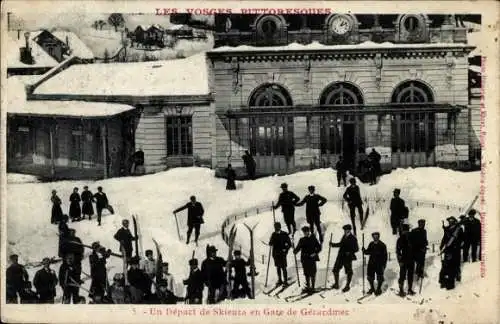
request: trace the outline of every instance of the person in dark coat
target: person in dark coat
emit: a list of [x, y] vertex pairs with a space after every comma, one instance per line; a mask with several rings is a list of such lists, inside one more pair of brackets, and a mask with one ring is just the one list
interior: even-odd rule
[[236, 173], [234, 169], [233, 169], [231, 164], [228, 164], [228, 166], [225, 171], [226, 171], [227, 182], [226, 186], [226, 190], [236, 190], [236, 183], [235, 185]]
[[256, 165], [256, 163], [253, 157], [249, 152], [247, 149], [242, 157], [244, 164], [246, 168], [248, 179], [252, 179], [251, 180], [255, 179]]
[[145, 156], [143, 151], [140, 147], [132, 156], [132, 160], [133, 164], [132, 173], [136, 175], [141, 175], [145, 173], [144, 164], [145, 160]]
[[427, 232], [425, 228], [425, 220], [421, 218], [418, 222], [418, 227], [413, 229], [410, 236], [411, 238], [411, 242], [413, 250], [413, 255], [415, 263], [415, 273], [418, 278], [424, 278], [424, 272], [425, 258], [428, 247]]
[[294, 216], [295, 212], [295, 205], [301, 200], [296, 194], [291, 191], [288, 191], [288, 186], [286, 183], [282, 183], [281, 186], [282, 192], [279, 196], [277, 203], [273, 205], [273, 209], [281, 208], [286, 226], [287, 224], [288, 233], [293, 236], [296, 231], [296, 224]]
[[107, 196], [103, 191], [103, 189], [100, 185], [98, 188], [98, 192], [93, 196], [94, 200], [96, 203], [97, 216], [98, 226], [101, 226], [101, 221], [102, 211], [103, 209], [107, 209], [113, 214], [110, 209], [109, 206], [109, 202]]
[[[363, 254], [369, 255], [369, 259], [367, 267], [367, 279], [370, 285], [370, 288], [367, 293], [370, 294], [380, 295], [382, 292], [382, 285], [384, 281], [384, 273], [387, 263], [388, 257], [387, 248], [385, 244], [380, 240], [380, 232], [373, 232], [372, 235], [373, 241], [369, 243], [367, 250], [363, 246], [362, 250]], [[374, 284], [375, 274], [377, 278], [377, 288], [376, 290]]]
[[52, 190], [51, 203], [52, 201], [53, 207], [52, 205], [51, 223], [53, 224], [57, 224], [61, 219], [63, 215], [62, 209], [61, 206], [62, 202], [60, 198], [57, 196], [57, 192], [56, 190]]
[[335, 167], [337, 174], [336, 172], [338, 187], [342, 186], [341, 185], [341, 179], [343, 183], [345, 188], [347, 186], [346, 182], [347, 174], [347, 167], [345, 162], [342, 156], [339, 156], [339, 160], [336, 162]]
[[222, 258], [217, 256], [217, 249], [213, 246], [208, 246], [207, 251], [208, 257], [202, 263], [201, 270], [204, 280], [205, 285], [208, 287], [208, 293], [207, 304], [213, 304], [220, 300], [225, 287], [226, 281], [226, 276], [224, 268], [226, 267], [226, 261]]
[[321, 213], [319, 208], [324, 205], [328, 201], [324, 197], [320, 195], [315, 193], [315, 186], [308, 186], [309, 195], [305, 196], [302, 200], [295, 205], [300, 206], [306, 204], [306, 220], [309, 225], [311, 229], [312, 234], [314, 235], [314, 225], [317, 228], [320, 242], [323, 243], [323, 235], [320, 224], [321, 224], [320, 217]]
[[381, 167], [380, 163], [381, 159], [381, 155], [374, 149], [376, 148], [372, 148], [372, 150], [368, 155], [368, 159], [370, 163], [371, 167], [371, 184], [376, 184], [377, 178], [380, 175], [381, 171]]
[[94, 211], [92, 203], [93, 199], [93, 195], [91, 191], [88, 190], [88, 186], [84, 186], [84, 190], [83, 190], [81, 195], [82, 205], [82, 215], [84, 220], [86, 215], [87, 216], [90, 221], [93, 215], [94, 215]]
[[109, 286], [107, 276], [106, 264], [106, 260], [111, 255], [106, 250], [106, 249], [100, 246], [99, 242], [93, 242], [91, 246], [93, 250], [92, 254], [89, 257], [90, 269], [90, 273], [92, 281], [90, 286], [90, 290], [89, 297], [93, 299], [97, 296], [101, 299], [103, 298]]
[[204, 285], [204, 279], [202, 274], [198, 266], [198, 260], [194, 258], [194, 259], [189, 260], [189, 264], [190, 270], [189, 277], [182, 282], [186, 285], [186, 299], [188, 304], [202, 304]]
[[481, 260], [481, 254], [480, 250], [481, 242], [481, 223], [479, 219], [475, 218], [476, 213], [477, 213], [475, 209], [471, 209], [468, 214], [468, 217], [465, 222], [464, 242], [463, 253], [463, 258], [464, 262], [469, 262], [469, 250], [470, 250], [472, 262], [476, 262], [478, 259]]
[[125, 219], [125, 220], [122, 221], [122, 228], [121, 228], [115, 233], [114, 237], [120, 244], [120, 250], [124, 249], [127, 260], [129, 260], [132, 256], [132, 251], [133, 249], [132, 245], [132, 241], [136, 241], [137, 237], [134, 237], [130, 231], [129, 226], [129, 221]]
[[72, 254], [73, 258], [73, 263], [77, 269], [81, 270], [81, 263], [83, 259], [84, 253], [84, 248], [82, 242], [80, 238], [76, 236], [76, 231], [73, 229], [69, 229], [69, 234], [66, 241], [64, 249], [64, 255]]
[[392, 229], [393, 235], [397, 235], [400, 230], [400, 227], [406, 215], [407, 217], [406, 210], [405, 202], [401, 197], [400, 199], [400, 194], [401, 190], [397, 188], [393, 192], [393, 196], [395, 196], [391, 199], [390, 206], [390, 221]]
[[79, 292], [80, 286], [83, 282], [80, 277], [80, 271], [74, 263], [73, 255], [67, 254], [65, 258], [61, 266], [60, 265], [58, 280], [63, 292], [62, 302], [65, 304], [70, 304], [72, 301], [74, 305], [75, 304], [79, 303], [80, 299]]
[[72, 221], [80, 221], [81, 219], [81, 210], [80, 203], [81, 199], [77, 187], [75, 187], [72, 194], [70, 196], [69, 200], [70, 202], [69, 215]]
[[45, 258], [42, 260], [43, 268], [37, 271], [35, 275], [33, 280], [33, 284], [36, 290], [38, 297], [38, 302], [42, 304], [54, 304], [54, 299], [56, 295], [56, 287], [58, 283], [58, 279], [55, 271], [50, 268], [50, 258]]
[[234, 269], [234, 278], [233, 289], [231, 294], [235, 299], [240, 295], [240, 291], [249, 298], [252, 298], [252, 293], [248, 281], [247, 276], [246, 267], [251, 265], [251, 260], [244, 260], [241, 256], [241, 251], [236, 250], [232, 253], [234, 254], [234, 258], [231, 262], [230, 269]]
[[139, 304], [146, 300], [151, 293], [150, 289], [151, 285], [151, 280], [145, 272], [139, 268], [139, 257], [132, 257], [129, 262], [130, 267], [127, 273], [127, 277], [130, 285], [131, 301], [132, 304]]
[[24, 297], [24, 291], [29, 281], [29, 276], [24, 266], [18, 263], [18, 254], [12, 254], [9, 258], [11, 265], [7, 268], [6, 273], [5, 281], [6, 285], [6, 303], [18, 304], [18, 296], [21, 298], [21, 304]]
[[191, 196], [189, 202], [183, 206], [176, 209], [172, 212], [175, 214], [183, 210], [188, 209], [187, 226], [188, 226], [186, 244], [189, 244], [192, 231], [195, 230], [195, 242], [197, 246], [200, 233], [201, 224], [205, 223], [203, 217], [204, 213], [204, 209], [201, 203], [197, 201], [195, 196]]
[[398, 262], [400, 266], [400, 270], [398, 282], [399, 286], [399, 296], [405, 296], [404, 287], [404, 283], [407, 279], [408, 287], [408, 295], [414, 295], [415, 293], [412, 288], [413, 288], [414, 266], [414, 260], [412, 242], [410, 237], [409, 228], [409, 224], [401, 224], [401, 232], [399, 237], [396, 243], [396, 253]]
[[302, 291], [306, 293], [311, 293], [315, 291], [315, 283], [317, 268], [315, 263], [319, 261], [319, 257], [318, 255], [321, 250], [321, 246], [314, 235], [311, 235], [311, 231], [309, 226], [305, 226], [301, 228], [304, 234], [304, 235], [299, 241], [297, 245], [293, 251], [294, 255], [301, 251], [301, 263], [303, 268], [304, 274], [306, 281], [306, 286]]
[[361, 196], [359, 187], [356, 183], [356, 179], [354, 178], [349, 179], [350, 185], [346, 190], [342, 198], [347, 202], [349, 208], [352, 226], [354, 231], [354, 235], [356, 235], [356, 229], [355, 212], [357, 208], [360, 220], [360, 224], [363, 224], [363, 217], [364, 215]]
[[460, 268], [461, 262], [461, 249], [463, 242], [463, 230], [455, 217], [452, 216], [447, 218], [449, 225], [444, 230], [444, 234], [440, 246], [440, 254], [443, 254], [442, 267], [440, 274], [440, 280], [441, 288], [445, 288], [449, 290], [455, 288], [455, 280], [460, 281], [461, 272]]
[[278, 281], [276, 285], [285, 284], [283, 285], [288, 286], [287, 265], [287, 256], [288, 252], [292, 245], [289, 235], [285, 232], [281, 230], [281, 225], [278, 221], [274, 225], [275, 230], [271, 236], [268, 245], [272, 247], [272, 255], [277, 272], [278, 276]]
[[69, 216], [64, 214], [61, 220], [58, 225], [59, 235], [58, 256], [62, 258], [64, 257], [65, 252], [65, 248], [66, 242], [65, 242], [69, 236], [69, 228], [67, 224], [69, 220]]
[[347, 276], [347, 281], [345, 286], [342, 291], [346, 292], [350, 290], [350, 285], [352, 278], [353, 274], [352, 265], [352, 261], [357, 259], [355, 253], [359, 251], [358, 243], [356, 237], [351, 233], [352, 227], [349, 223], [343, 226], [344, 234], [340, 242], [336, 243], [331, 242], [330, 246], [334, 248], [339, 248], [337, 256], [333, 269], [334, 279], [335, 281], [333, 287], [335, 289], [339, 289], [339, 272], [343, 267]]

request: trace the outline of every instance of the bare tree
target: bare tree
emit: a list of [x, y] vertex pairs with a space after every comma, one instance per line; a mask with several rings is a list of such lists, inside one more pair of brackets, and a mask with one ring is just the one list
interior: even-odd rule
[[120, 13], [112, 13], [108, 18], [108, 20], [109, 24], [115, 27], [115, 31], [118, 31], [118, 27], [122, 27], [124, 25], [125, 21], [123, 15]]

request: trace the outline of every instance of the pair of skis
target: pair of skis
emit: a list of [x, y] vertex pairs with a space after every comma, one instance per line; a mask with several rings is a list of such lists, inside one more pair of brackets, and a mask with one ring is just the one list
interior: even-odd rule
[[226, 279], [227, 283], [226, 288], [227, 295], [231, 300], [232, 292], [231, 276], [232, 270], [232, 266], [231, 266], [233, 258], [233, 252], [236, 235], [237, 230], [236, 225], [233, 225], [230, 231], [228, 242], [229, 247], [228, 251], [228, 255], [226, 265], [226, 274], [227, 278]]

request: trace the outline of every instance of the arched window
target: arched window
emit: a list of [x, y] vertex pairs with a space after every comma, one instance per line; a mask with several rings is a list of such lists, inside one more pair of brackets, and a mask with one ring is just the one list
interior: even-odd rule
[[358, 88], [349, 83], [339, 82], [331, 85], [326, 88], [323, 92], [320, 98], [320, 105], [344, 105], [363, 104], [363, 98], [361, 93]]
[[[405, 113], [404, 110], [400, 113], [393, 114], [392, 131], [392, 152], [428, 152], [432, 151], [435, 145], [435, 114], [426, 112], [418, 113]], [[392, 103], [413, 104], [422, 104], [434, 102], [434, 97], [430, 88], [421, 82], [417, 81], [408, 81], [399, 85], [394, 91], [391, 99]]]
[[266, 84], [256, 89], [251, 96], [249, 103], [250, 108], [251, 107], [280, 106], [292, 106], [292, 100], [287, 90], [280, 86], [276, 84]]

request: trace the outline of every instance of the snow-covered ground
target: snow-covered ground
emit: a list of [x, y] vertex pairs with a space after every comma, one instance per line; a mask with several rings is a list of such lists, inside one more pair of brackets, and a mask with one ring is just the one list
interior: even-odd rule
[[[225, 191], [225, 179], [215, 178], [212, 170], [201, 168], [177, 168], [165, 172], [137, 177], [117, 178], [94, 182], [88, 181], [65, 181], [49, 183], [12, 183], [20, 181], [9, 181], [7, 195], [7, 228], [8, 238], [7, 253], [19, 253], [21, 263], [40, 261], [44, 256], [56, 256], [58, 242], [56, 226], [50, 224], [51, 203], [50, 198], [51, 190], [55, 188], [63, 201], [63, 211], [67, 212], [69, 207], [69, 195], [75, 186], [81, 188], [87, 184], [93, 192], [101, 184], [115, 210], [115, 215], [104, 214], [101, 228], [97, 226], [95, 220], [70, 223], [84, 243], [96, 241], [118, 252], [118, 243], [112, 238], [124, 218], [130, 219], [132, 214], [139, 214], [144, 249], [153, 249], [152, 237], [159, 242], [165, 261], [170, 262], [170, 268], [178, 283], [188, 276], [188, 261], [194, 249], [197, 258], [203, 261], [207, 243], [216, 245], [222, 257], [227, 258], [227, 248], [221, 238], [220, 231], [221, 224], [228, 215], [240, 213], [258, 206], [271, 205], [271, 201], [277, 199], [281, 182], [288, 182], [289, 188], [301, 197], [306, 194], [308, 185], [314, 184], [318, 193], [330, 200], [322, 209], [322, 220], [326, 228], [326, 241], [333, 235], [333, 241], [338, 241], [342, 233], [341, 225], [349, 222], [348, 211], [337, 201], [345, 189], [337, 188], [335, 174], [332, 169], [322, 169], [283, 176], [273, 176], [251, 181], [237, 182], [238, 191]], [[369, 243], [373, 231], [381, 231], [381, 239], [387, 244], [391, 257], [386, 270], [386, 283], [389, 288], [396, 288], [399, 268], [394, 259], [394, 247], [396, 238], [390, 233], [388, 206], [394, 188], [401, 188], [403, 197], [410, 204], [410, 223], [413, 227], [420, 218], [426, 219], [430, 243], [437, 243], [442, 236], [441, 221], [450, 215], [459, 216], [458, 206], [466, 207], [479, 191], [480, 179], [479, 172], [465, 173], [435, 168], [418, 168], [414, 169], [398, 169], [383, 177], [376, 186], [360, 185], [363, 197], [369, 197], [370, 214], [365, 230], [365, 245]], [[479, 264], [466, 264], [463, 269], [463, 282], [453, 291], [440, 290], [437, 281], [440, 264], [440, 258], [430, 251], [427, 258], [427, 277], [422, 284], [425, 298], [417, 296], [410, 300], [399, 298], [390, 290], [369, 303], [409, 303], [413, 302], [438, 303], [444, 299], [478, 298]], [[249, 252], [249, 234], [242, 224], [243, 220], [250, 225], [258, 224], [255, 231], [255, 253], [258, 275], [256, 279], [257, 303], [277, 303], [285, 301], [263, 295], [268, 248], [263, 242], [267, 242], [272, 230], [273, 215], [268, 209], [237, 222], [236, 246], [247, 256]], [[175, 221], [172, 210], [187, 202], [190, 195], [195, 195], [204, 205], [206, 212], [199, 248], [178, 240]], [[325, 292], [325, 300], [318, 295], [305, 299], [304, 303], [354, 303], [361, 295], [362, 254], [358, 252], [358, 260], [352, 265], [355, 271], [351, 291], [340, 296], [337, 291]], [[328, 247], [325, 242], [318, 266], [317, 286], [324, 286]], [[122, 268], [120, 259], [112, 257], [108, 264], [110, 278]], [[416, 205], [416, 201], [430, 201], [450, 205], [449, 209], [445, 208]], [[178, 213], [179, 222], [184, 240], [186, 227], [186, 213]], [[332, 280], [331, 269], [338, 250], [332, 248], [328, 274], [329, 286]], [[297, 226], [304, 224], [304, 206], [296, 210]], [[288, 262], [290, 277], [296, 277], [293, 259], [290, 253]], [[275, 270], [271, 260], [269, 282], [274, 283], [276, 279]], [[289, 287], [282, 297], [297, 293], [299, 287]], [[88, 260], [84, 259], [83, 270], [89, 272]], [[178, 295], [184, 294], [182, 285], [178, 285]], [[276, 210], [277, 220], [282, 220], [281, 212]], [[238, 300], [233, 303], [248, 303], [250, 300]], [[31, 279], [38, 268], [31, 268]], [[19, 179], [18, 175], [9, 175], [9, 179]], [[341, 272], [341, 285], [346, 280]], [[357, 239], [361, 246], [361, 233]], [[83, 286], [89, 288], [89, 280]]]

